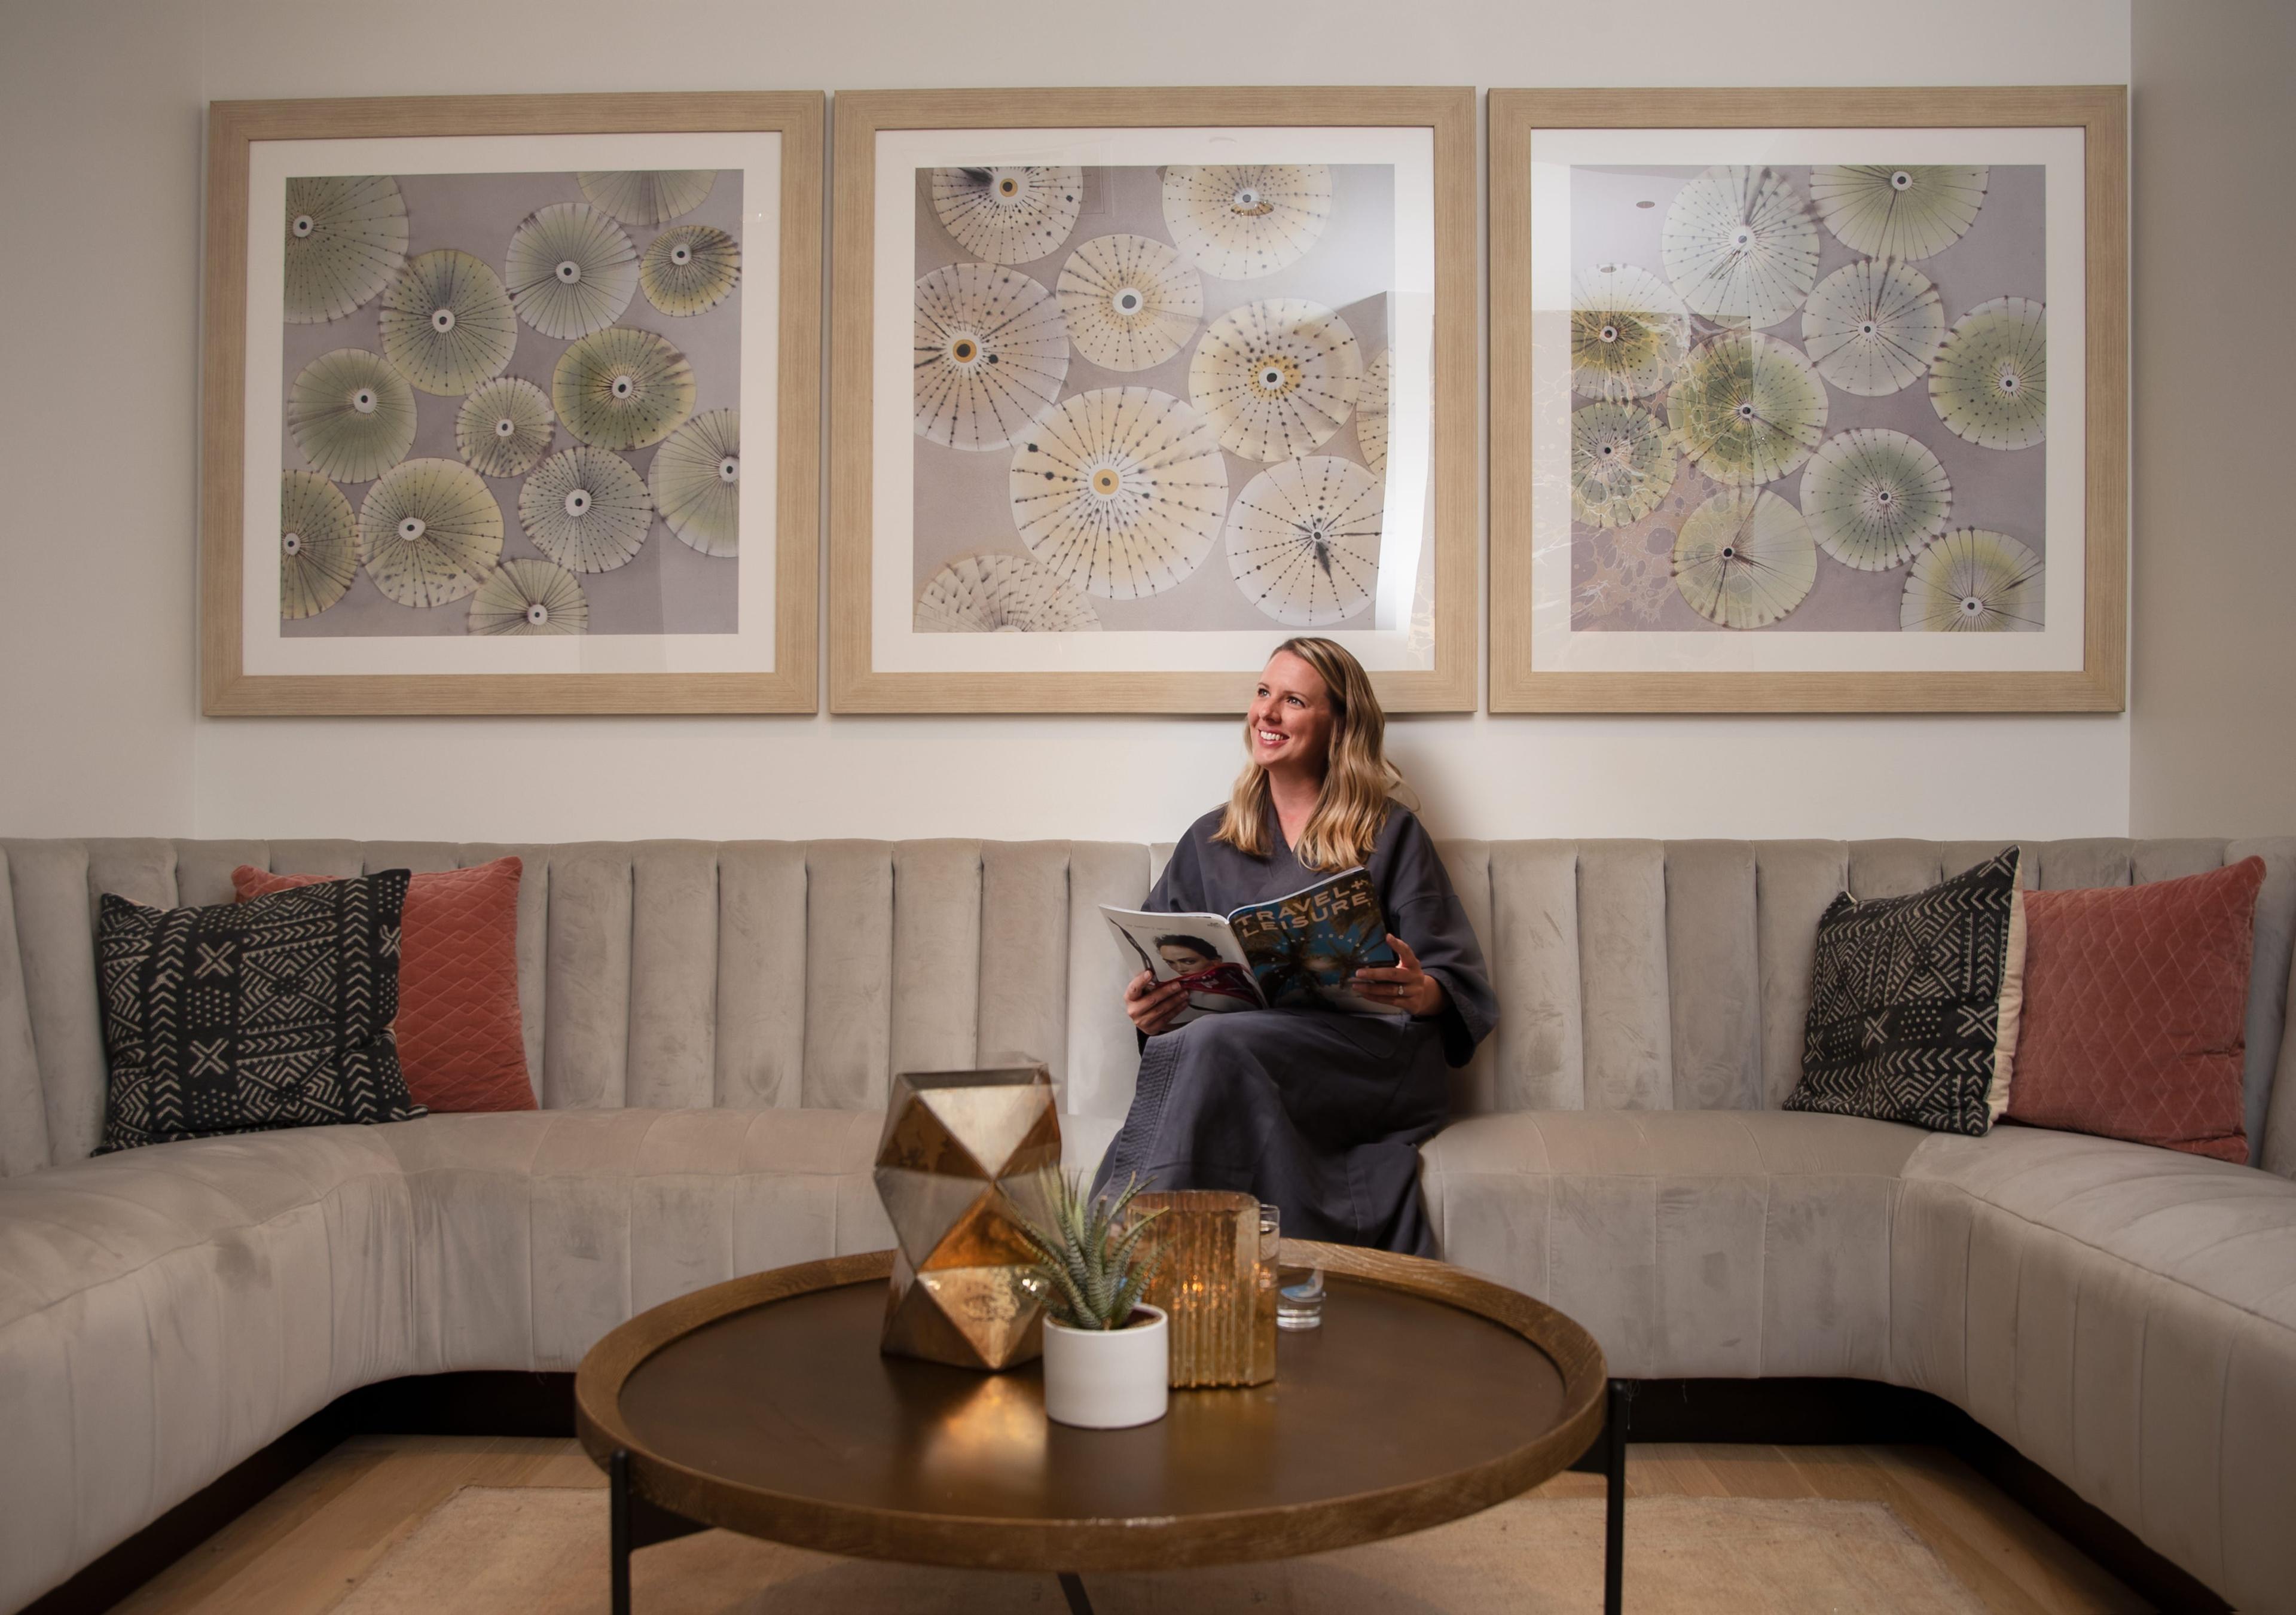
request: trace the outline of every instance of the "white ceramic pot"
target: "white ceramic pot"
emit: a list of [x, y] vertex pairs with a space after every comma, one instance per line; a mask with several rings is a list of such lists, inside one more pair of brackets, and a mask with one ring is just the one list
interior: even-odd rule
[[1043, 1376], [1046, 1416], [1058, 1422], [1084, 1428], [1117, 1429], [1152, 1422], [1166, 1414], [1168, 1392], [1168, 1323], [1164, 1310], [1142, 1305], [1135, 1312], [1148, 1314], [1152, 1321], [1111, 1331], [1070, 1328], [1046, 1317], [1044, 1327]]

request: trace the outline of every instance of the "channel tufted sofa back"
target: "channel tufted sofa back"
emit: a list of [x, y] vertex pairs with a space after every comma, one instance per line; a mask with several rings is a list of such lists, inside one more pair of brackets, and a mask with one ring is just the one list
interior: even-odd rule
[[[1137, 1053], [1117, 1002], [1126, 971], [1095, 908], [1138, 901], [1169, 848], [1135, 843], [972, 841], [650, 842], [551, 845], [138, 840], [0, 840], [0, 1176], [83, 1159], [101, 1136], [104, 1066], [93, 961], [93, 914], [102, 891], [164, 906], [228, 902], [234, 865], [333, 875], [466, 866], [513, 852], [526, 862], [520, 916], [521, 989], [529, 1063], [544, 1108], [879, 1109], [891, 1072], [1043, 1059], [1071, 1114], [1119, 1119], [1128, 1105]], [[1444, 855], [1489, 960], [1504, 1008], [1499, 1029], [1457, 1081], [1459, 1111], [1776, 1109], [1797, 1079], [1816, 919], [1845, 884], [1863, 898], [1915, 890], [1994, 852], [1999, 841], [1448, 841]], [[2027, 884], [2046, 889], [2123, 885], [2204, 871], [2258, 852], [2267, 859], [2249, 1021], [2247, 1108], [2253, 1159], [2268, 1169], [2296, 1176], [2296, 1080], [2274, 1083], [2292, 1056], [2284, 1037], [2296, 914], [2296, 839], [2251, 841], [2097, 840], [2027, 843]]]

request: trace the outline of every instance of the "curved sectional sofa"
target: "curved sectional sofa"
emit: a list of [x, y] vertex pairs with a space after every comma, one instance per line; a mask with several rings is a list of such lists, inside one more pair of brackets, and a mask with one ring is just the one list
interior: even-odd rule
[[[465, 1369], [570, 1369], [602, 1332], [654, 1302], [745, 1271], [890, 1243], [868, 1172], [890, 1073], [1040, 1060], [1055, 1074], [1072, 1163], [1096, 1160], [1128, 1105], [1137, 1053], [1116, 1002], [1125, 972], [1095, 908], [1137, 901], [1165, 849], [1134, 844], [944, 841], [506, 846], [332, 842], [0, 841], [0, 1609], [20, 1608], [347, 1391], [399, 1376]], [[1816, 916], [1844, 883], [1866, 897], [1917, 889], [1998, 845], [1912, 842], [1456, 842], [1444, 851], [1500, 985], [1503, 1024], [1458, 1082], [1459, 1119], [1424, 1151], [1423, 1185], [1448, 1258], [1545, 1298], [1589, 1325], [1621, 1378], [1831, 1377], [1915, 1387], [1955, 1403], [2158, 1552], [2244, 1610], [2296, 1607], [2296, 1040], [2284, 1036], [2296, 902], [2296, 840], [2029, 843], [2030, 884], [2116, 886], [2267, 857], [2249, 1023], [2248, 1124], [2258, 1167], [2007, 1125], [1980, 1140], [1775, 1109], [1795, 1080]], [[523, 857], [520, 988], [540, 1111], [193, 1141], [95, 1159], [105, 1078], [90, 939], [96, 893], [162, 905], [226, 902], [234, 864], [323, 874], [469, 865], [510, 852]]]

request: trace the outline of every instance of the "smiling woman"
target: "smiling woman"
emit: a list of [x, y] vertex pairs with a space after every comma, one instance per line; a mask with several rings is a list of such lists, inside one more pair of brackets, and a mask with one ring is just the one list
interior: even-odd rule
[[1246, 762], [1227, 805], [1200, 818], [1184, 835], [1144, 906], [1153, 913], [1221, 913], [1296, 893], [1324, 875], [1363, 865], [1378, 897], [1398, 963], [1357, 971], [1352, 990], [1391, 1013], [1365, 1015], [1329, 1009], [1244, 1009], [1172, 1025], [1190, 991], [1185, 980], [1158, 985], [1144, 969], [1128, 987], [1124, 1006], [1144, 1041], [1134, 1105], [1102, 1165], [1096, 1189], [1138, 1176], [1160, 1190], [1242, 1190], [1279, 1207], [1286, 1235], [1431, 1255], [1439, 1252], [1417, 1190], [1417, 1149], [1445, 1120], [1446, 1065], [1464, 1065], [1496, 1021], [1496, 1005], [1476, 939], [1429, 835], [1412, 812], [1391, 798], [1402, 779], [1383, 756], [1384, 717], [1361, 664], [1333, 640], [1308, 637], [1285, 641], [1263, 669], [1245, 723]]

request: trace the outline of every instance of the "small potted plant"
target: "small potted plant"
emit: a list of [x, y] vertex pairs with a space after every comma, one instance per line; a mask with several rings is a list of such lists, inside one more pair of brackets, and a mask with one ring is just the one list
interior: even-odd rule
[[1045, 1305], [1043, 1372], [1046, 1414], [1055, 1422], [1085, 1428], [1114, 1429], [1149, 1423], [1165, 1415], [1168, 1402], [1168, 1325], [1166, 1313], [1138, 1300], [1161, 1258], [1137, 1260], [1141, 1238], [1160, 1212], [1126, 1221], [1125, 1210], [1144, 1185], [1134, 1179], [1115, 1198], [1087, 1201], [1079, 1177], [1047, 1170], [1038, 1176], [1039, 1200], [1049, 1226], [1024, 1217], [1021, 1226], [1038, 1260], [1022, 1282]]

